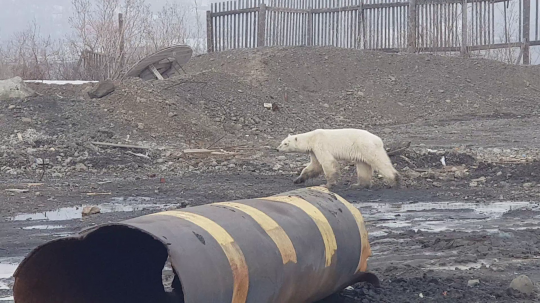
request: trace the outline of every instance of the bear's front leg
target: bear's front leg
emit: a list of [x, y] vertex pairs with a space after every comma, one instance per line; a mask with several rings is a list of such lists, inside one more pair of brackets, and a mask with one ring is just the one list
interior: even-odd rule
[[299, 177], [298, 177], [294, 180], [294, 184], [299, 184], [303, 183], [309, 179], [311, 178], [315, 178], [321, 174], [323, 170], [321, 165], [315, 155], [311, 154], [310, 155], [311, 160], [308, 166], [303, 169]]
[[336, 185], [339, 177], [339, 164], [331, 154], [327, 153], [320, 154], [322, 155], [317, 154], [317, 158], [321, 164], [327, 181], [326, 185], [322, 185], [329, 189]]

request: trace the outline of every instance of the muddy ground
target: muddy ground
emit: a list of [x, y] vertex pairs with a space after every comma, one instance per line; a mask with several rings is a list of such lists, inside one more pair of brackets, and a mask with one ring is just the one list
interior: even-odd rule
[[[395, 55], [324, 48], [293, 48], [285, 49], [227, 52], [194, 58], [186, 69], [189, 74], [171, 80], [143, 82], [132, 80], [119, 84], [114, 93], [101, 100], [91, 100], [85, 94], [90, 85], [74, 86], [32, 85], [40, 95], [33, 98], [0, 102], [0, 298], [10, 298], [13, 279], [10, 275], [22, 258], [38, 245], [93, 225], [118, 221], [171, 208], [191, 207], [207, 203], [271, 195], [296, 188], [292, 181], [307, 162], [307, 155], [280, 155], [272, 149], [286, 134], [321, 127], [363, 127], [382, 137], [392, 151], [406, 141], [412, 146], [390, 158], [403, 176], [402, 188], [388, 189], [375, 177], [375, 186], [369, 190], [351, 190], [346, 187], [354, 181], [354, 168], [343, 164], [341, 184], [334, 190], [361, 209], [367, 223], [373, 255], [369, 260], [369, 269], [381, 278], [381, 288], [355, 284], [327, 302], [540, 302], [537, 291], [531, 297], [508, 291], [510, 281], [521, 274], [527, 275], [537, 285], [540, 281], [540, 134], [540, 107], [538, 103], [539, 69], [505, 65], [485, 60], [450, 58], [427, 55]], [[192, 158], [183, 153], [184, 149], [212, 146], [224, 152], [220, 155]], [[139, 145], [146, 149], [109, 148], [90, 143], [95, 141]], [[99, 206], [102, 213], [82, 218], [82, 206]], [[280, 111], [272, 112], [262, 106], [265, 101], [280, 105]], [[321, 177], [302, 186], [322, 184]]]
[[[382, 282], [382, 288], [373, 289], [368, 285], [358, 285], [352, 290], [348, 290], [328, 302], [432, 302], [439, 300], [450, 302], [535, 302], [538, 297], [518, 298], [505, 291], [511, 280], [521, 274], [526, 274], [535, 282], [540, 280], [539, 261], [540, 234], [539, 225], [540, 209], [535, 199], [522, 199], [530, 202], [510, 201], [504, 197], [508, 189], [492, 188], [464, 188], [450, 190], [444, 186], [440, 188], [387, 189], [381, 188], [358, 191], [341, 186], [334, 190], [361, 209], [367, 222], [373, 254], [369, 261], [369, 269], [378, 275]], [[36, 246], [56, 238], [66, 236], [92, 225], [123, 220], [165, 209], [192, 206], [213, 202], [270, 195], [296, 188], [292, 183], [290, 175], [264, 176], [253, 174], [195, 174], [178, 177], [167, 177], [161, 184], [159, 178], [77, 177], [61, 182], [48, 180], [41, 185], [27, 187], [23, 182], [1, 184], [3, 188], [29, 188], [29, 192], [12, 194], [2, 191], [3, 205], [12, 205], [1, 223], [0, 269], [0, 286], [9, 287], [13, 279], [4, 276], [14, 267], [5, 264], [16, 264]], [[103, 213], [81, 219], [81, 205], [99, 205]], [[469, 280], [479, 279], [481, 283], [472, 287], [467, 286]], [[5, 297], [10, 295], [9, 289], [3, 289], [0, 294]], [[87, 193], [108, 193], [101, 196], [87, 196]]]

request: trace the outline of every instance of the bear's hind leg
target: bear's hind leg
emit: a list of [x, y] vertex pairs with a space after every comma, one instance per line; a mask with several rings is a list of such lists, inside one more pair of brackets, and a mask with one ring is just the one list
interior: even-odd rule
[[315, 178], [321, 174], [323, 170], [321, 165], [315, 155], [311, 154], [310, 153], [310, 158], [311, 160], [308, 166], [303, 169], [299, 177], [298, 177], [294, 180], [294, 184], [298, 184], [303, 183], [309, 179], [314, 178]]
[[357, 180], [358, 180], [356, 184], [351, 185], [351, 188], [371, 188], [372, 184], [372, 182], [373, 168], [368, 164], [364, 162], [360, 161], [356, 162]]
[[327, 184], [323, 186], [329, 189], [333, 186], [337, 184], [337, 181], [339, 177], [339, 163], [331, 154], [327, 153], [316, 153], [317, 158], [322, 166], [327, 182]]

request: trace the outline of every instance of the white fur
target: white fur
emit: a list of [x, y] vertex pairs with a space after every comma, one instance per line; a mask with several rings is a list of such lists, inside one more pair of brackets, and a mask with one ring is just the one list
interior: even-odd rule
[[353, 129], [318, 129], [310, 132], [294, 135], [290, 135], [282, 141], [277, 150], [283, 152], [289, 152], [306, 153], [310, 154], [311, 161], [301, 174], [295, 181], [295, 183], [302, 183], [311, 178], [315, 178], [323, 172], [327, 180], [327, 186], [330, 187], [336, 184], [339, 173], [339, 165], [337, 161], [341, 160], [355, 163], [358, 177], [358, 183], [354, 186], [366, 187], [370, 187], [373, 170], [377, 170], [389, 185], [394, 186], [399, 178], [399, 174], [394, 168], [385, 150], [381, 138], [365, 130]]

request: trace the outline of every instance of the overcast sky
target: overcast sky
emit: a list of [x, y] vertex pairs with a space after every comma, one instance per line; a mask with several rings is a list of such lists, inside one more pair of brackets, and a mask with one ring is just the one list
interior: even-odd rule
[[[69, 32], [69, 28], [68, 19], [71, 14], [71, 0], [0, 0], [0, 41], [9, 39], [12, 34], [16, 32], [24, 29], [35, 19], [40, 28], [40, 32], [44, 35], [50, 35], [55, 38], [60, 38]], [[182, 4], [193, 6], [194, 0], [146, 0], [152, 5], [152, 9], [159, 10], [167, 1], [172, 2], [176, 1]], [[207, 10], [210, 0], [197, 0], [200, 10]]]

